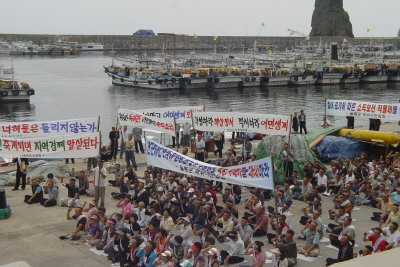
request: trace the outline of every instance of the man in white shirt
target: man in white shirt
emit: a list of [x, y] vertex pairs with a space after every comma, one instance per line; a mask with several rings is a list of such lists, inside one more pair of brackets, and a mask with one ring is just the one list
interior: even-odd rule
[[94, 194], [96, 205], [99, 206], [99, 199], [101, 199], [100, 207], [104, 207], [105, 193], [105, 180], [107, 173], [106, 167], [102, 167], [104, 166], [104, 162], [103, 161], [99, 161], [99, 166], [95, 168], [92, 170], [94, 174]]
[[389, 226], [382, 229], [382, 232], [383, 236], [387, 243], [386, 249], [389, 249], [394, 247], [397, 241], [398, 242], [400, 239], [400, 232], [398, 229], [399, 225], [395, 222], [392, 222]]
[[201, 134], [198, 134], [197, 139], [195, 142], [195, 158], [200, 161], [204, 162], [204, 161], [205, 143], [203, 139]]
[[316, 189], [317, 189], [319, 193], [324, 193], [326, 191], [327, 187], [327, 175], [326, 177], [325, 173], [324, 169], [320, 169], [318, 173], [314, 175], [317, 180], [317, 184]]
[[144, 202], [139, 202], [139, 203], [137, 208], [131, 208], [138, 217], [137, 223], [143, 228], [144, 227], [145, 227], [149, 220], [149, 216], [147, 214], [146, 216], [146, 211]]
[[184, 147], [188, 147], [190, 144], [190, 132], [191, 124], [190, 126], [189, 122], [184, 122], [182, 126], [182, 146]]
[[126, 124], [121, 130], [121, 128], [119, 129], [120, 133], [121, 140], [120, 147], [120, 158], [121, 160], [125, 151], [125, 142], [128, 138], [128, 130]]

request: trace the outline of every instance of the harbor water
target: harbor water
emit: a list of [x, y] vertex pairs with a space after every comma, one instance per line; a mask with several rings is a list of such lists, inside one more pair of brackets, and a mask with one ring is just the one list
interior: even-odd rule
[[[324, 99], [346, 99], [370, 101], [377, 103], [398, 103], [400, 98], [400, 84], [356, 85], [341, 86], [264, 88], [250, 88], [210, 89], [155, 91], [116, 86], [111, 85], [111, 80], [104, 72], [102, 66], [111, 64], [111, 58], [101, 52], [69, 57], [13, 57], [12, 61], [15, 69], [15, 77], [19, 82], [24, 81], [29, 83], [37, 91], [29, 103], [0, 103], [0, 121], [41, 121], [100, 116], [101, 120], [100, 125], [101, 131], [108, 134], [111, 126], [116, 124], [116, 106], [133, 110], [184, 105], [205, 105], [206, 111], [230, 111], [247, 113], [290, 114], [303, 108], [307, 116], [307, 129], [312, 130], [319, 129], [324, 115]], [[2, 56], [0, 60], [0, 65], [9, 66], [11, 61], [9, 57]], [[332, 123], [339, 126], [347, 124], [345, 118], [336, 118]], [[367, 124], [368, 120], [356, 119], [356, 125]]]

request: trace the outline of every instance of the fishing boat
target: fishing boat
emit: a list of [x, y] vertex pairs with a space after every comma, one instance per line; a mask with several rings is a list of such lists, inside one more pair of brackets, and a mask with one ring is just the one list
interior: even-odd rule
[[316, 85], [336, 85], [341, 83], [341, 79], [343, 78], [343, 73], [336, 70], [331, 71], [328, 69], [321, 68], [317, 68], [316, 70], [316, 74], [314, 75], [314, 79], [316, 76]]
[[[0, 102], [29, 102], [31, 96], [35, 94], [35, 90], [29, 86], [29, 84], [25, 82], [18, 83], [14, 78], [14, 68], [8, 69], [4, 69], [0, 67]], [[11, 75], [11, 78], [4, 77], [4, 75]]]
[[387, 72], [388, 76], [388, 82], [400, 82], [400, 66], [396, 65], [392, 65], [391, 67], [390, 65]]
[[382, 69], [382, 67], [375, 64], [366, 64], [364, 67], [364, 71], [360, 79], [360, 83], [386, 83], [388, 80], [388, 76], [386, 73], [386, 71]]
[[289, 86], [314, 86], [316, 82], [316, 78], [318, 78], [312, 74], [302, 73], [299, 71], [293, 71], [289, 81]]

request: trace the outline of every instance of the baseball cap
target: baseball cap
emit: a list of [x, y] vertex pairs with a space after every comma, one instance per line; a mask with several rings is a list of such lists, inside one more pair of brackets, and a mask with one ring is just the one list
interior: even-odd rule
[[189, 223], [190, 223], [190, 220], [186, 217], [182, 217], [180, 218]]
[[208, 254], [211, 255], [218, 255], [219, 253], [218, 249], [216, 248], [212, 248], [208, 250]]
[[194, 243], [194, 244], [190, 246], [193, 250], [201, 250], [202, 246], [201, 243], [197, 242]]
[[158, 186], [157, 191], [164, 191], [163, 187], [159, 187]]
[[213, 195], [209, 192], [208, 192], [204, 195], [207, 196], [211, 196]]
[[191, 193], [195, 192], [194, 191], [194, 189], [193, 188], [189, 188], [188, 192]]
[[117, 222], [113, 219], [108, 220], [106, 223], [109, 224], [111, 224], [115, 225], [116, 223]]
[[163, 256], [167, 257], [171, 257], [172, 255], [172, 253], [168, 250], [167, 250], [162, 253], [160, 254]]
[[95, 215], [92, 215], [90, 218], [91, 219], [96, 220], [100, 219]]

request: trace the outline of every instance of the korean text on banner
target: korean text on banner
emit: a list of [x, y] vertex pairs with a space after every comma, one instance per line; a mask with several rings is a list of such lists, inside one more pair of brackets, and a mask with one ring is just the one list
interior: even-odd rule
[[331, 116], [351, 116], [356, 117], [376, 119], [380, 119], [388, 121], [400, 121], [400, 104], [383, 104], [366, 102], [347, 100], [331, 100], [327, 99], [326, 102], [326, 115]]
[[195, 112], [193, 115], [194, 129], [202, 131], [216, 131], [249, 132], [272, 135], [288, 135], [290, 131], [290, 116], [261, 114], [242, 113], [220, 112]]
[[153, 130], [166, 133], [175, 136], [175, 127], [174, 118], [168, 118], [166, 119], [162, 118], [158, 118], [147, 116], [139, 112], [123, 109], [118, 109], [118, 116], [119, 124], [123, 126], [139, 127], [145, 129], [149, 130]]
[[89, 134], [81, 135], [55, 136], [49, 137], [16, 139], [4, 137], [5, 138], [0, 138], [0, 156], [7, 157], [34, 158], [82, 158], [98, 156], [100, 143], [99, 132]]
[[146, 148], [147, 164], [153, 166], [202, 178], [214, 181], [217, 181], [246, 186], [273, 190], [273, 172], [272, 161], [270, 157], [241, 165], [230, 167], [220, 167], [201, 162], [176, 152], [149, 139], [146, 139]]
[[55, 121], [27, 122], [0, 122], [0, 137], [17, 138], [32, 138], [59, 135], [85, 134], [97, 132], [98, 130], [98, 118], [84, 118], [82, 119], [61, 120]]
[[194, 112], [204, 112], [204, 107], [202, 106], [184, 106], [180, 107], [176, 107], [156, 108], [152, 109], [136, 110], [136, 112], [142, 113], [147, 116], [166, 119], [171, 118], [175, 118], [178, 122], [183, 121], [187, 121], [191, 122], [191, 113]]

